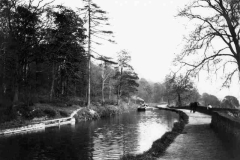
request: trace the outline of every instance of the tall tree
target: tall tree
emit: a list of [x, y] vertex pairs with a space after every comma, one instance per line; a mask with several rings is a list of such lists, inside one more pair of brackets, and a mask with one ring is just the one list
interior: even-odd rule
[[95, 44], [100, 45], [100, 44], [96, 38], [101, 40], [105, 40], [110, 42], [114, 42], [114, 41], [110, 39], [106, 39], [105, 35], [110, 35], [114, 32], [110, 31], [102, 30], [101, 27], [109, 25], [109, 23], [107, 23], [108, 19], [106, 16], [107, 12], [103, 10], [95, 3], [91, 0], [83, 0], [85, 3], [85, 5], [83, 9], [80, 9], [86, 12], [85, 13], [85, 22], [89, 23], [88, 24], [88, 73], [88, 89], [87, 104], [88, 108], [90, 105], [91, 85], [90, 87], [91, 78], [90, 80], [91, 64], [91, 57], [95, 57], [94, 54], [98, 54], [96, 55], [102, 57], [98, 52], [93, 50], [93, 45]]
[[143, 99], [145, 100], [143, 101], [150, 102], [153, 96], [153, 93], [152, 88], [146, 79], [142, 78], [141, 78], [138, 83], [139, 83], [138, 92], [138, 96], [142, 98]]
[[[84, 33], [83, 22], [81, 18], [72, 10], [63, 6], [52, 6], [51, 2], [46, 3], [42, 0], [38, 2], [33, 0], [3, 0], [0, 4], [0, 56], [0, 81], [1, 85], [0, 90], [0, 96], [10, 95], [11, 99], [16, 102], [20, 100], [23, 102], [28, 102], [35, 99], [35, 94], [41, 95], [41, 97], [48, 95], [52, 98], [54, 96], [65, 96], [75, 95], [83, 90], [85, 85], [85, 72], [86, 58], [85, 51], [83, 46], [85, 37]], [[80, 85], [82, 87], [76, 87]]]
[[202, 100], [204, 105], [207, 106], [209, 104], [216, 108], [220, 106], [220, 102], [218, 98], [215, 96], [207, 93], [203, 93], [201, 97], [201, 101]]
[[172, 75], [168, 75], [165, 80], [166, 90], [166, 96], [171, 98], [172, 99], [176, 99], [177, 103], [177, 106], [182, 106], [184, 100], [188, 99], [191, 92], [194, 88], [193, 83], [188, 77], [185, 77], [181, 75], [180, 76]]
[[166, 91], [165, 92], [165, 88], [164, 84], [158, 83], [154, 83], [153, 92], [153, 102], [156, 103], [164, 101], [166, 101], [166, 96], [165, 98], [164, 94]]
[[70, 80], [75, 81], [76, 77], [74, 74], [78, 71], [80, 66], [77, 64], [81, 64], [86, 58], [85, 51], [83, 47], [85, 36], [84, 32], [86, 31], [83, 27], [83, 22], [81, 18], [72, 10], [63, 6], [58, 5], [51, 13], [53, 18], [55, 27], [50, 30], [48, 42], [51, 47], [52, 47], [52, 51], [49, 55], [49, 60], [52, 64], [52, 79], [50, 95], [50, 99], [52, 99], [56, 89], [58, 90], [58, 94], [63, 96], [63, 95], [67, 94], [67, 86]]
[[[13, 101], [18, 103], [20, 89], [25, 92], [23, 95], [26, 95], [26, 91], [30, 96], [29, 92], [31, 89], [29, 83], [29, 77], [31, 69], [30, 65], [34, 59], [35, 52], [42, 38], [40, 34], [42, 26], [44, 26], [40, 24], [44, 21], [41, 18], [43, 14], [49, 6], [50, 2], [45, 4], [44, 1], [40, 1], [34, 4], [34, 2], [30, 0], [26, 2], [18, 0], [2, 0], [0, 6], [1, 18], [2, 22], [7, 22], [3, 25], [1, 25], [1, 29], [4, 34], [4, 43], [2, 43], [4, 50], [4, 77], [5, 81], [6, 75], [5, 73], [9, 73], [14, 75], [12, 79], [12, 87], [7, 87], [4, 81], [4, 88], [11, 88], [10, 90], [14, 91], [14, 96]], [[10, 64], [9, 67], [6, 65]]]
[[131, 57], [127, 51], [125, 50], [123, 50], [119, 52], [118, 55], [118, 66], [115, 78], [118, 80], [117, 89], [117, 103], [119, 104], [120, 97], [121, 93], [121, 86], [122, 88], [121, 84], [123, 72], [125, 68], [127, 68], [132, 67], [128, 64], [131, 60]]
[[186, 40], [186, 45], [182, 53], [177, 56], [176, 61], [180, 62], [181, 67], [187, 67], [187, 74], [191, 74], [195, 75], [199, 73], [202, 69], [210, 70], [217, 72], [220, 68], [227, 72], [225, 72], [225, 80], [222, 86], [227, 86], [229, 85], [234, 74], [240, 71], [240, 5], [239, 0], [194, 0], [191, 4], [187, 5], [184, 9], [179, 12], [178, 16], [187, 18], [195, 22], [195, 29]]
[[100, 64], [102, 74], [101, 75], [101, 88], [102, 100], [102, 104], [106, 103], [105, 102], [105, 98], [104, 93], [105, 87], [109, 82], [111, 77], [113, 76], [114, 72], [114, 71], [111, 67], [109, 63], [105, 62], [101, 63], [103, 64]]
[[121, 96], [122, 97], [128, 97], [128, 98], [134, 93], [137, 91], [138, 83], [136, 82], [138, 79], [138, 77], [131, 65], [128, 63], [131, 61], [131, 57], [129, 53], [125, 50], [123, 50], [118, 53], [118, 67], [116, 67], [116, 73], [114, 77], [117, 80], [116, 85], [117, 103], [119, 104]]

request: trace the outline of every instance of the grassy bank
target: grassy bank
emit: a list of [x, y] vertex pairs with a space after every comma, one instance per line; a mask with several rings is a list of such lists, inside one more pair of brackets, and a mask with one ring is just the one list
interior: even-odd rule
[[69, 105], [67, 105], [63, 103], [37, 103], [31, 106], [29, 106], [22, 104], [17, 105], [13, 106], [1, 111], [0, 114], [0, 130], [15, 128], [33, 124], [39, 123], [42, 121], [61, 118], [68, 117], [70, 116], [73, 111], [82, 108], [74, 117], [75, 117], [77, 121], [97, 119], [99, 118], [110, 117], [114, 115], [133, 110], [136, 110], [137, 105], [133, 104], [128, 105], [127, 103], [123, 102], [118, 106], [114, 105], [106, 105], [102, 106], [101, 104], [97, 103], [91, 105], [89, 109], [85, 107], [80, 107], [80, 106], [73, 103]]
[[8, 129], [13, 128], [20, 127], [24, 126], [41, 122], [41, 121], [67, 117], [75, 110], [79, 108], [81, 106], [75, 105], [67, 106], [65, 105], [49, 103], [36, 103], [35, 105], [29, 106], [22, 104], [17, 105], [13, 106], [1, 111], [0, 114], [0, 130]]
[[164, 110], [167, 110], [175, 112], [179, 114], [179, 122], [175, 122], [174, 125], [173, 129], [169, 132], [166, 132], [161, 138], [157, 140], [153, 143], [151, 148], [147, 151], [142, 154], [134, 155], [125, 155], [120, 159], [123, 160], [150, 160], [155, 159], [161, 156], [162, 154], [167, 148], [174, 140], [179, 134], [181, 134], [185, 126], [188, 122], [188, 118], [190, 118], [184, 112], [172, 109], [161, 108]]
[[126, 112], [132, 111], [137, 109], [137, 105], [132, 103], [128, 105], [127, 103], [123, 102], [121, 102], [118, 106], [116, 105], [106, 105], [108, 104], [101, 106], [103, 105], [94, 105], [94, 104], [89, 107], [91, 108], [87, 108], [85, 107], [77, 113], [74, 117], [75, 117], [77, 121], [88, 120], [90, 120], [102, 118], [109, 117]]

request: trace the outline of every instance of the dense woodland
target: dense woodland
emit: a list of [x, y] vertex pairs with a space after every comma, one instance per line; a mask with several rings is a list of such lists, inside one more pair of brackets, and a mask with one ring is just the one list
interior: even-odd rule
[[106, 57], [94, 50], [94, 45], [105, 45], [99, 43], [94, 37], [102, 40], [106, 40], [106, 43], [116, 43], [112, 39], [107, 37], [113, 35], [112, 31], [96, 28], [100, 25], [105, 25], [109, 26], [108, 19], [104, 10], [90, 0], [83, 0], [85, 5], [76, 9], [69, 8], [62, 5], [54, 5], [50, 2], [29, 0], [22, 1], [18, 0], [1, 0], [0, 7], [0, 106], [6, 107], [21, 103], [26, 104], [27, 106], [40, 102], [53, 102], [58, 101], [65, 102], [73, 100], [77, 100], [81, 105], [89, 105], [90, 102], [109, 103], [118, 103], [121, 99], [127, 102], [137, 97], [143, 98], [147, 102], [159, 103], [164, 101], [170, 104], [178, 106], [186, 105], [193, 101], [201, 101], [203, 106], [209, 103], [216, 107], [223, 106], [234, 107], [240, 105], [235, 97], [228, 96], [221, 102], [214, 96], [206, 93], [201, 96], [191, 79], [185, 76], [167, 75], [163, 83], [155, 83], [149, 82], [143, 78], [139, 80], [137, 73], [135, 73], [134, 68], [130, 65], [131, 57], [130, 53], [124, 49], [118, 52], [117, 62], [113, 62], [112, 57]]
[[[94, 43], [98, 43], [90, 36], [97, 36], [102, 39], [107, 34], [112, 34], [112, 31], [98, 30], [96, 28], [101, 21], [108, 21], [102, 16], [107, 13], [99, 8], [99, 6], [91, 1], [84, 1], [85, 6], [76, 10], [60, 5], [54, 5], [50, 2], [25, 0], [27, 1], [11, 0], [1, 0], [0, 7], [0, 78], [0, 99], [2, 107], [21, 102], [28, 105], [38, 102], [66, 101], [72, 99], [76, 99], [84, 105], [87, 101], [89, 92], [93, 101], [99, 101], [103, 103], [106, 101], [118, 101], [120, 98], [128, 100], [131, 95], [137, 91], [138, 84], [136, 81], [138, 77], [134, 70], [129, 64], [131, 57], [127, 51], [123, 50], [118, 52], [118, 62], [111, 61], [109, 57], [105, 57], [92, 50]], [[98, 63], [93, 63], [90, 58], [98, 60]], [[113, 42], [110, 38], [108, 41]]]

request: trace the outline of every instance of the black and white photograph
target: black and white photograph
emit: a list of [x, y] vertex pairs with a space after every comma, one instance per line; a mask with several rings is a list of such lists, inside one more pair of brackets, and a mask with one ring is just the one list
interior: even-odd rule
[[0, 160], [240, 160], [240, 4], [240, 0], [87, 0], [0, 0]]

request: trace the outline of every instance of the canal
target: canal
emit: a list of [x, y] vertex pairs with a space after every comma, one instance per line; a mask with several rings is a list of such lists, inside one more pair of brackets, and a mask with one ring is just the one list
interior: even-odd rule
[[178, 121], [178, 115], [173, 112], [155, 109], [153, 110], [142, 112], [134, 112], [126, 113], [113, 117], [94, 121], [80, 122], [73, 125], [67, 125], [55, 128], [51, 128], [33, 133], [28, 133], [15, 135], [3, 136], [0, 137], [0, 160], [18, 160], [20, 159], [29, 160], [39, 159], [44, 160], [66, 159], [71, 160], [84, 159], [82, 160], [119, 159], [124, 154], [130, 153], [135, 154], [141, 153], [149, 149], [154, 141], [161, 137], [166, 132], [171, 130], [174, 122]]

